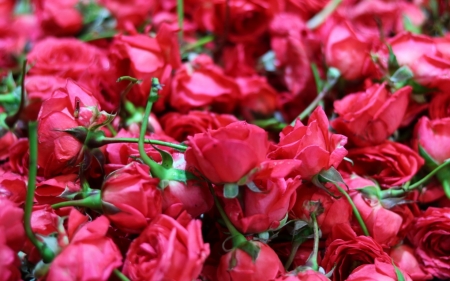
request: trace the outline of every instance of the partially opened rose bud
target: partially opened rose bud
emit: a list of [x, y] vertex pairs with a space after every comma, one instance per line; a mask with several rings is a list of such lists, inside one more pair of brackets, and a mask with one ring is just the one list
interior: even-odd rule
[[418, 122], [415, 128], [414, 137], [415, 135], [415, 145], [416, 149], [420, 152], [420, 148], [429, 155], [436, 164], [442, 164], [445, 160], [450, 159], [450, 118], [446, 118], [431, 120], [426, 117], [422, 117]]
[[405, 272], [410, 275], [413, 280], [427, 280], [432, 279], [431, 274], [427, 273], [422, 270], [420, 265], [417, 259], [414, 254], [414, 249], [407, 245], [401, 245], [394, 248], [390, 251], [390, 255], [393, 260], [398, 267]]
[[103, 212], [110, 220], [114, 226], [124, 231], [132, 233], [140, 233], [154, 217], [161, 213], [162, 209], [162, 203], [161, 192], [157, 187], [159, 179], [150, 177], [150, 172], [148, 166], [137, 162], [133, 162], [110, 174], [106, 179], [103, 184], [101, 193], [102, 207]]
[[268, 281], [274, 279], [285, 272], [284, 268], [276, 253], [272, 249], [270, 246], [260, 242], [252, 242], [260, 248], [260, 252], [254, 261], [247, 252], [238, 248], [235, 249], [222, 256], [217, 272], [217, 281], [238, 281], [242, 280], [255, 281]]

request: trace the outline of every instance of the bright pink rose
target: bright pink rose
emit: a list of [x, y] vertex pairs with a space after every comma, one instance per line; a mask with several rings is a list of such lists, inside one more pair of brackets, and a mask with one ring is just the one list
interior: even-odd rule
[[[78, 227], [74, 230], [68, 229], [70, 244], [62, 249], [62, 250], [51, 263], [48, 271], [47, 280], [85, 281], [92, 280], [105, 281], [109, 279], [114, 269], [118, 268], [122, 263], [122, 257], [119, 250], [110, 237], [105, 236], [109, 226], [109, 222], [106, 217], [102, 216], [91, 222], [88, 222], [81, 226], [76, 224]], [[75, 217], [72, 212], [69, 221]], [[86, 218], [79, 213], [80, 218]]]
[[205, 260], [209, 254], [209, 244], [204, 244], [201, 231], [201, 222], [198, 220], [192, 220], [185, 225], [165, 215], [158, 215], [146, 228], [131, 244], [124, 263], [123, 273], [131, 279], [136, 281], [153, 280], [193, 280], [199, 276]]
[[209, 56], [202, 54], [197, 57], [191, 62], [185, 64], [176, 72], [172, 82], [172, 91], [170, 99], [170, 105], [180, 112], [186, 113], [190, 110], [211, 108], [214, 112], [228, 113], [233, 111], [240, 95], [239, 87], [233, 79], [224, 75], [223, 70], [218, 66], [214, 64], [213, 60]]
[[126, 2], [118, 0], [100, 0], [97, 2], [107, 8], [116, 19], [118, 23], [118, 28], [122, 29], [126, 28], [128, 22], [137, 27], [143, 23], [147, 19], [151, 12], [155, 7], [156, 1], [148, 0], [140, 0], [126, 1]]
[[5, 240], [5, 235], [1, 229], [0, 232], [0, 257], [1, 255], [0, 264], [0, 281], [9, 281], [22, 280], [21, 275], [20, 268], [21, 264], [16, 251], [9, 247]]
[[408, 245], [402, 244], [404, 245], [397, 246], [390, 251], [390, 255], [393, 260], [398, 267], [403, 271], [407, 273], [413, 280], [427, 280], [432, 279], [432, 275], [428, 273], [428, 274], [423, 271], [417, 259], [414, 255], [414, 249]]
[[0, 230], [1, 236], [5, 238], [4, 243], [11, 249], [16, 253], [21, 250], [24, 244], [25, 240], [25, 234], [23, 222], [23, 217], [24, 213], [23, 209], [16, 206], [16, 204], [7, 199], [1, 198], [0, 196], [0, 205], [2, 206], [0, 209]]
[[268, 281], [274, 279], [285, 272], [284, 268], [276, 253], [272, 249], [270, 246], [260, 242], [252, 242], [260, 247], [260, 251], [255, 261], [253, 261], [251, 256], [246, 252], [240, 249], [233, 250], [222, 256], [217, 271], [217, 281], [238, 281], [242, 280], [255, 281]]
[[[374, 264], [368, 264], [362, 265], [356, 268], [350, 275], [346, 280], [347, 281], [398, 281], [396, 270], [393, 264], [389, 262], [381, 262], [375, 259]], [[412, 281], [411, 277], [405, 272], [399, 269], [403, 276], [405, 281]]]
[[446, 279], [450, 278], [450, 266], [448, 248], [448, 242], [450, 238], [450, 208], [441, 208], [429, 207], [422, 215], [415, 220], [412, 229], [408, 232], [408, 237], [414, 246], [415, 250], [415, 255], [423, 266], [422, 268], [428, 273], [439, 279]]
[[329, 132], [329, 122], [322, 108], [318, 107], [309, 118], [307, 126], [303, 125], [298, 119], [294, 126], [287, 126], [280, 134], [280, 140], [278, 144], [272, 146], [268, 157], [272, 159], [294, 159], [301, 160], [303, 164], [299, 172], [303, 179], [310, 179], [323, 170], [327, 170], [331, 167], [337, 167], [348, 152], [344, 147], [347, 141], [347, 137]]
[[243, 177], [256, 168], [265, 160], [267, 151], [269, 144], [267, 137], [267, 132], [257, 126], [243, 122], [235, 122], [225, 127], [220, 128], [216, 130], [209, 130], [205, 133], [197, 134], [192, 137], [188, 137], [188, 148], [184, 155], [188, 166], [197, 171], [214, 183], [218, 184], [223, 183], [236, 183]]
[[159, 179], [150, 177], [150, 170], [148, 166], [137, 162], [133, 162], [112, 173], [105, 179], [102, 188], [101, 195], [103, 212], [108, 217], [112, 224], [123, 231], [131, 233], [139, 233], [147, 226], [150, 221], [162, 212], [162, 203], [161, 192], [158, 188]]
[[204, 133], [208, 130], [216, 130], [239, 120], [234, 115], [226, 114], [218, 114], [206, 111], [190, 111], [186, 114], [182, 114], [177, 112], [171, 112], [165, 115], [160, 120], [166, 134], [174, 138], [178, 141], [184, 141], [189, 136], [193, 136], [199, 133]]
[[347, 136], [350, 142], [358, 146], [366, 146], [379, 144], [386, 140], [400, 125], [407, 108], [409, 96], [411, 92], [411, 87], [405, 87], [392, 94], [387, 89], [385, 84], [375, 84], [364, 92], [347, 95], [342, 99], [334, 102], [334, 111], [340, 115], [331, 122], [332, 127], [339, 133]]
[[291, 274], [293, 273], [288, 273], [284, 276], [275, 279], [275, 281], [327, 281], [331, 280], [324, 275], [323, 274], [313, 270], [305, 270], [307, 271], [302, 271], [294, 275]]
[[446, 160], [450, 158], [450, 118], [446, 118], [433, 120], [430, 120], [426, 117], [422, 117], [416, 125], [414, 133], [414, 137], [415, 147], [418, 152], [419, 144], [431, 158], [438, 164], [442, 164]]

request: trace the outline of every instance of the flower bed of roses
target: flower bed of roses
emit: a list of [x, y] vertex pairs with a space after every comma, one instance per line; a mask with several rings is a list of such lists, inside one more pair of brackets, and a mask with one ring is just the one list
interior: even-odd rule
[[0, 2], [0, 280], [152, 280], [197, 281], [394, 280], [448, 280], [450, 276], [450, 37], [450, 5], [444, 0], [413, 1], [351, 0], [246, 0], [92, 1], [8, 0]]

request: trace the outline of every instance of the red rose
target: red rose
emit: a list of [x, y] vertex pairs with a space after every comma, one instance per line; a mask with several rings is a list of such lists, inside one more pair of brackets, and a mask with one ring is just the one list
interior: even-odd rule
[[168, 96], [170, 80], [172, 70], [180, 66], [180, 59], [178, 45], [175, 32], [163, 24], [154, 38], [144, 34], [120, 35], [116, 36], [110, 48], [110, 58], [114, 69], [109, 78], [111, 86], [110, 95], [116, 95], [127, 86], [127, 82], [116, 83], [116, 79], [121, 76], [131, 76], [136, 78], [142, 80], [142, 83], [135, 85], [127, 96], [127, 99], [137, 105], [141, 106], [145, 105], [148, 97], [151, 86], [151, 77], [158, 77], [161, 84], [167, 85], [159, 93], [159, 102], [156, 103], [154, 109], [159, 110], [163, 109], [165, 101]]
[[418, 171], [424, 163], [424, 161], [418, 154], [408, 147], [397, 142], [387, 141], [379, 145], [361, 148], [350, 149], [347, 156], [354, 162], [354, 165], [344, 161], [341, 166], [344, 171], [353, 172], [360, 176], [366, 176], [371, 177], [384, 187], [388, 187], [400, 185], [410, 180]]
[[434, 95], [430, 103], [429, 108], [429, 114], [431, 119], [439, 119], [443, 118], [450, 117], [450, 92], [445, 92], [447, 93], [441, 93]]
[[77, 81], [84, 75], [89, 76], [94, 76], [107, 69], [109, 63], [105, 55], [100, 49], [74, 38], [66, 38], [62, 39], [50, 38], [46, 38], [35, 45], [27, 56], [29, 64], [33, 66], [28, 72], [28, 75], [53, 75], [67, 78], [71, 78]]
[[417, 151], [419, 144], [431, 158], [438, 164], [442, 164], [446, 160], [450, 158], [450, 118], [446, 118], [433, 120], [430, 120], [426, 117], [422, 117], [416, 125], [414, 133], [415, 145]]
[[[396, 270], [393, 264], [389, 262], [388, 263], [375, 260], [373, 264], [367, 264], [357, 267], [348, 278], [346, 281], [358, 281], [362, 280], [373, 281], [381, 281], [379, 280], [388, 281], [398, 281]], [[403, 276], [405, 281], [412, 281], [411, 277], [405, 272], [399, 269]]]
[[260, 242], [252, 242], [260, 247], [260, 251], [255, 261], [253, 261], [251, 256], [246, 252], [240, 249], [236, 249], [229, 252], [221, 257], [219, 265], [217, 269], [217, 281], [238, 281], [242, 280], [255, 281], [268, 281], [274, 279], [285, 272], [284, 268], [276, 253], [272, 249], [270, 246]]
[[78, 3], [78, 0], [65, 0], [61, 1], [43, 0], [38, 0], [33, 2], [36, 14], [40, 24], [40, 26], [45, 33], [50, 35], [59, 36], [76, 35], [81, 29], [83, 25], [83, 18], [79, 11], [75, 8]]
[[17, 141], [9, 147], [9, 164], [12, 172], [22, 175], [27, 175], [29, 166], [29, 143], [27, 138], [22, 138]]
[[188, 137], [188, 148], [185, 154], [187, 165], [198, 171], [212, 182], [217, 184], [224, 183], [235, 183], [261, 164], [265, 160], [267, 151], [269, 144], [267, 137], [267, 132], [257, 126], [249, 124], [245, 122], [235, 122], [227, 126], [214, 130], [210, 130], [205, 133], [197, 134], [192, 137]]
[[[299, 247], [291, 264], [290, 269], [296, 268], [300, 266], [304, 266], [307, 262], [310, 256], [313, 249], [313, 244], [314, 242], [312, 238], [303, 242]], [[293, 244], [294, 243], [289, 242], [285, 243], [279, 243], [271, 245], [272, 249], [274, 249], [280, 258], [284, 265], [286, 261], [287, 261], [291, 253]], [[317, 260], [318, 264], [320, 264], [322, 260], [322, 256], [319, 250]]]
[[[77, 172], [79, 168], [74, 166], [80, 163], [83, 155], [80, 153], [82, 146], [78, 139], [67, 133], [60, 130], [71, 129], [80, 126], [88, 127], [104, 120], [103, 115], [98, 113], [97, 102], [93, 95], [69, 79], [65, 88], [61, 88], [53, 93], [52, 97], [43, 103], [38, 118], [38, 164], [43, 173], [44, 177], [48, 178], [63, 173]], [[79, 108], [78, 112], [76, 113], [77, 108]]]
[[[114, 269], [118, 268], [122, 263], [122, 257], [119, 250], [110, 237], [105, 236], [109, 226], [109, 222], [106, 217], [102, 216], [91, 222], [86, 223], [79, 228], [76, 228], [76, 232], [70, 234], [70, 244], [64, 248], [62, 250], [51, 263], [46, 280], [86, 281], [91, 280], [105, 281], [109, 279]], [[69, 221], [75, 217], [71, 214]]]
[[196, 21], [202, 26], [218, 35], [226, 34], [229, 40], [235, 42], [252, 41], [266, 31], [270, 22], [278, 10], [278, 1], [274, 0], [247, 0], [243, 1], [237, 0], [232, 0], [228, 2], [224, 1], [207, 1], [202, 3], [194, 16]]
[[182, 113], [186, 113], [190, 110], [206, 108], [210, 108], [214, 111], [218, 112], [227, 113], [233, 110], [240, 95], [239, 88], [234, 80], [229, 77], [225, 76], [222, 69], [214, 64], [213, 60], [208, 56], [203, 54], [196, 57], [192, 62], [184, 64], [175, 74], [172, 83], [172, 91], [170, 99], [170, 105]]
[[25, 233], [23, 223], [23, 219], [24, 211], [20, 208], [16, 206], [16, 204], [6, 199], [0, 197], [0, 205], [2, 206], [0, 209], [0, 232], [1, 236], [5, 238], [4, 243], [11, 249], [16, 252], [20, 251], [25, 241]]
[[5, 240], [5, 235], [0, 229], [0, 254], [1, 258], [0, 263], [0, 281], [22, 280], [21, 277], [20, 267], [21, 265], [17, 252], [9, 247]]
[[394, 248], [390, 251], [390, 255], [393, 260], [398, 267], [403, 271], [407, 273], [413, 280], [426, 280], [433, 279], [431, 275], [424, 272], [421, 268], [419, 263], [414, 255], [414, 249], [409, 246], [403, 244]]
[[307, 127], [297, 120], [295, 126], [287, 126], [280, 134], [280, 140], [278, 144], [272, 146], [271, 151], [267, 156], [272, 159], [294, 159], [301, 160], [303, 164], [299, 172], [303, 179], [310, 179], [321, 171], [329, 169], [331, 167], [337, 167], [348, 152], [343, 146], [347, 143], [347, 139], [344, 135], [333, 134], [328, 131], [329, 123], [327, 118], [322, 108], [318, 107], [309, 118]]
[[165, 115], [160, 120], [166, 134], [174, 138], [178, 141], [184, 141], [188, 136], [192, 136], [199, 133], [203, 133], [209, 130], [215, 130], [230, 124], [239, 120], [234, 115], [224, 114], [218, 114], [206, 111], [189, 111], [189, 113], [183, 114], [176, 112], [171, 112]]
[[341, 100], [333, 102], [335, 111], [340, 116], [331, 122], [332, 127], [339, 133], [346, 135], [352, 143], [358, 146], [367, 146], [379, 144], [386, 140], [400, 125], [407, 108], [409, 97], [412, 87], [405, 87], [392, 94], [386, 88], [386, 84], [375, 84], [364, 92], [347, 95]]
[[302, 271], [294, 275], [292, 273], [288, 273], [288, 274], [282, 277], [275, 279], [275, 281], [327, 281], [331, 280], [321, 273], [313, 270], [305, 270], [307, 271]]
[[131, 244], [124, 263], [123, 273], [133, 280], [137, 281], [142, 280], [173, 280], [188, 281], [196, 279], [201, 271], [205, 260], [209, 254], [209, 245], [203, 243], [201, 228], [201, 222], [198, 220], [192, 220], [185, 226], [172, 218], [165, 215], [158, 215], [146, 228]]
[[[324, 212], [317, 217], [318, 224], [322, 233], [322, 237], [325, 238], [329, 235], [334, 225], [345, 223], [349, 224], [352, 217], [352, 212], [351, 207], [347, 200], [343, 197], [338, 198], [334, 198], [324, 190], [318, 188], [310, 184], [304, 184], [299, 188], [297, 190], [297, 198], [293, 207], [289, 214], [290, 219], [310, 220], [310, 212], [305, 207], [305, 203], [312, 201], [316, 201], [320, 202], [324, 210]], [[335, 194], [339, 194], [337, 189], [333, 186], [327, 186], [331, 189], [329, 191]], [[339, 210], [339, 212], [335, 212], [332, 210]]]
[[241, 98], [240, 102], [241, 112], [246, 116], [253, 118], [253, 115], [258, 116], [272, 116], [274, 112], [277, 108], [277, 92], [269, 85], [264, 77], [256, 76], [246, 78], [240, 78], [236, 79], [241, 93]]
[[119, 0], [99, 0], [98, 3], [103, 6], [106, 7], [117, 20], [118, 28], [122, 29], [126, 28], [127, 23], [130, 23], [137, 27], [141, 25], [147, 19], [151, 12], [154, 8], [156, 3], [155, 1], [141, 0], [136, 0], [124, 2]]
[[0, 170], [0, 198], [5, 198], [15, 203], [20, 207], [25, 201], [27, 190], [27, 178], [18, 175], [9, 171], [4, 172]]
[[0, 131], [0, 161], [3, 160], [4, 160], [9, 157], [10, 147], [17, 141], [17, 137], [16, 136], [13, 132], [9, 131]]
[[337, 25], [329, 32], [325, 47], [325, 54], [327, 65], [337, 68], [341, 73], [342, 77], [348, 80], [354, 80], [367, 77], [374, 73], [375, 66], [370, 56], [370, 52], [372, 43], [355, 32], [349, 22], [345, 22]]
[[157, 187], [159, 179], [150, 177], [150, 171], [148, 166], [137, 162], [133, 162], [110, 174], [104, 181], [101, 192], [102, 206], [104, 213], [116, 227], [124, 231], [132, 233], [140, 233], [148, 224], [148, 222], [162, 212], [162, 203], [161, 192]]
[[412, 228], [407, 235], [409, 239], [415, 247], [415, 255], [423, 266], [423, 269], [428, 273], [439, 279], [446, 279], [450, 278], [450, 257], [448, 253], [447, 244], [450, 238], [450, 208], [439, 208], [429, 207], [420, 217], [416, 218]]
[[348, 225], [342, 224], [333, 228], [333, 235], [327, 239], [331, 242], [326, 249], [325, 255], [322, 261], [322, 265], [326, 272], [328, 272], [334, 268], [334, 271], [332, 281], [345, 280], [357, 266], [365, 264], [372, 264], [377, 260], [381, 262], [390, 263], [391, 260], [388, 254], [384, 252], [382, 247], [372, 238], [367, 236], [357, 236], [352, 229]]
[[[301, 183], [300, 177], [291, 178], [285, 179], [284, 175], [276, 175], [270, 172], [275, 168], [269, 164], [272, 162], [276, 169], [281, 169], [286, 171], [296, 169], [301, 165], [300, 161], [279, 160], [281, 161], [274, 161], [265, 162], [261, 165], [262, 169], [252, 176], [252, 183], [256, 189], [260, 190], [260, 192], [253, 191], [246, 187], [240, 192], [239, 198], [231, 198], [233, 199], [222, 198], [224, 209], [234, 226], [243, 233], [259, 233], [276, 229], [280, 226], [280, 222], [292, 208], [294, 204], [296, 196], [296, 191]], [[222, 197], [223, 192], [218, 192], [218, 196]]]

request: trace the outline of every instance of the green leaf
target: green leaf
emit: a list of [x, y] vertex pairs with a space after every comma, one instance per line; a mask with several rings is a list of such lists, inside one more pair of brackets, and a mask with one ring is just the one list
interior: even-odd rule
[[233, 183], [228, 183], [224, 185], [224, 189], [223, 194], [225, 198], [229, 198], [229, 199], [237, 197], [239, 192], [239, 187], [237, 184]]
[[389, 45], [387, 45], [388, 51], [389, 49], [388, 67], [389, 74], [391, 74], [392, 75], [400, 66], [394, 53], [391, 46]]
[[249, 254], [252, 258], [252, 261], [255, 262], [259, 255], [260, 251], [260, 247], [258, 246], [254, 243], [250, 241], [247, 241], [238, 246], [238, 248], [244, 251]]
[[412, 22], [410, 18], [405, 14], [403, 16], [403, 25], [405, 29], [406, 30], [411, 32], [412, 33], [417, 34], [421, 34], [421, 30], [420, 26], [415, 26]]
[[395, 73], [390, 77], [390, 81], [394, 83], [404, 83], [408, 81], [410, 79], [414, 77], [414, 75], [412, 71], [407, 66], [403, 66], [399, 68], [395, 71]]

